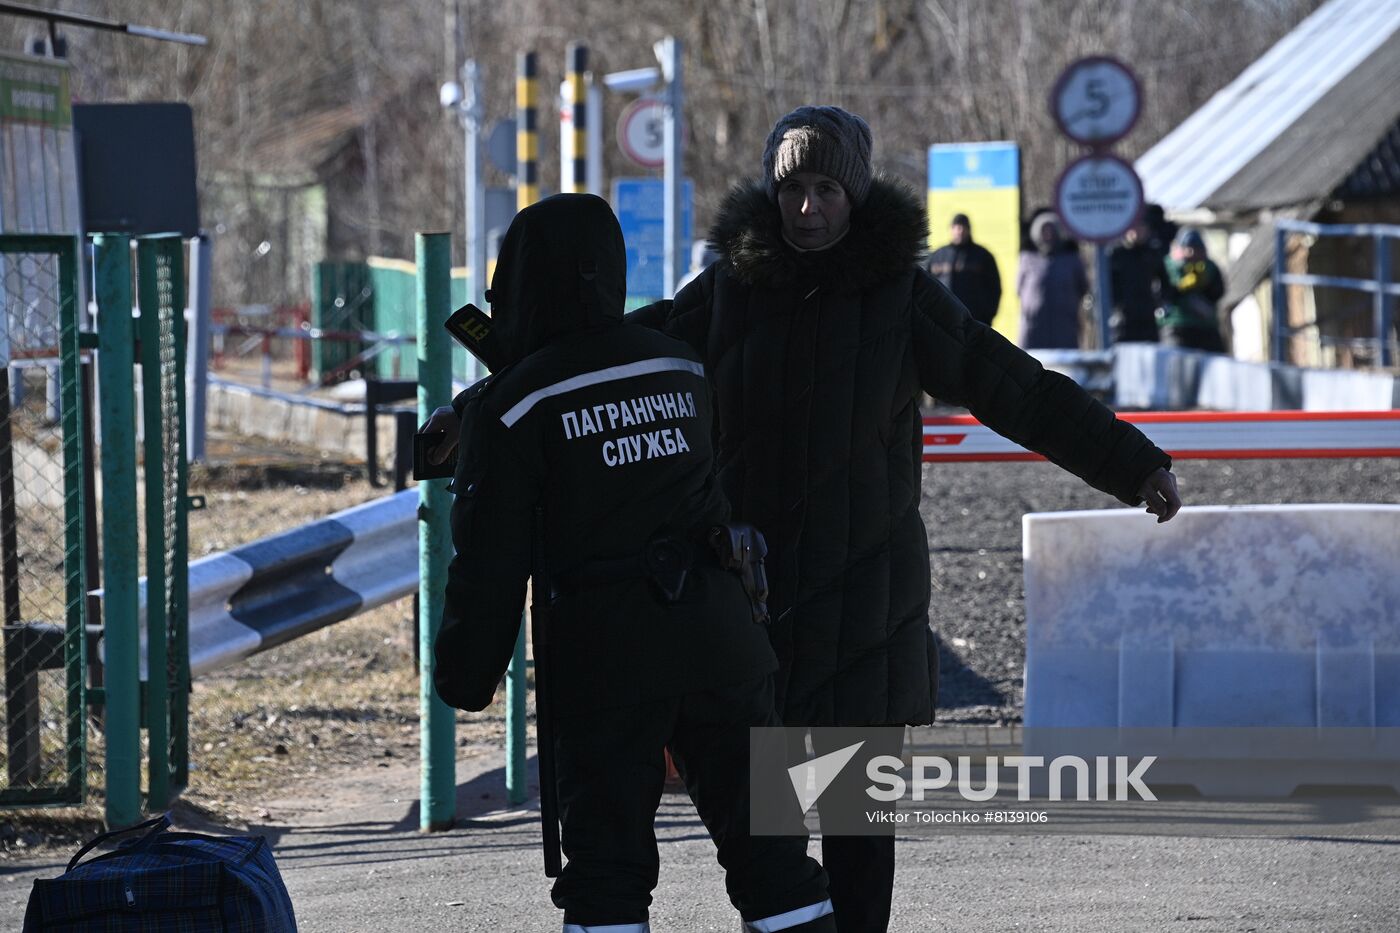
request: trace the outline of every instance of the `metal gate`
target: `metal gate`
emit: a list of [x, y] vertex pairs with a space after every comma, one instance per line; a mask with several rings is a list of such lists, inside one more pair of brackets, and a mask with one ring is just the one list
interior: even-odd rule
[[75, 804], [83, 799], [86, 764], [84, 717], [84, 622], [82, 402], [77, 310], [77, 239], [51, 235], [4, 235], [0, 237], [0, 513], [0, 579], [3, 591], [4, 721], [3, 766], [0, 770], [0, 805]]
[[[92, 697], [104, 710], [105, 814], [110, 825], [131, 825], [142, 815], [142, 758], [147, 759], [145, 809], [162, 810], [187, 782], [187, 723], [189, 684], [187, 606], [188, 571], [187, 558], [184, 368], [184, 244], [178, 236], [145, 237], [137, 241], [136, 297], [141, 314], [133, 321], [131, 239], [121, 234], [101, 234], [93, 239], [100, 383], [102, 495], [102, 689]], [[137, 455], [134, 366], [141, 364], [142, 457]], [[142, 554], [146, 573], [141, 586]]]

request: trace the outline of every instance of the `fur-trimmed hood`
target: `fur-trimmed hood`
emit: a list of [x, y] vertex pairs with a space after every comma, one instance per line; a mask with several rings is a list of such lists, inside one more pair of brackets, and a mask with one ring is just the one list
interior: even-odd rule
[[780, 212], [759, 180], [744, 182], [731, 189], [710, 232], [710, 243], [728, 262], [737, 278], [748, 285], [778, 286], [805, 281], [841, 291], [859, 291], [907, 271], [920, 260], [928, 242], [926, 211], [916, 193], [907, 184], [885, 176], [875, 178], [865, 202], [851, 212], [850, 229], [842, 240], [830, 249], [805, 253], [797, 251], [783, 239]]

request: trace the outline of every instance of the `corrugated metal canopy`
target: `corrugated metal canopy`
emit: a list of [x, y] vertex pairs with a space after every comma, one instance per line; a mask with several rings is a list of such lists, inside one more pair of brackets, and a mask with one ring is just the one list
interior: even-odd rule
[[1400, 123], [1397, 123], [1372, 151], [1352, 172], [1336, 193], [1344, 200], [1370, 198], [1400, 194]]
[[1400, 0], [1330, 0], [1135, 162], [1147, 199], [1177, 213], [1206, 209], [1215, 212], [1240, 212], [1294, 205], [1327, 197], [1343, 182], [1400, 117]]

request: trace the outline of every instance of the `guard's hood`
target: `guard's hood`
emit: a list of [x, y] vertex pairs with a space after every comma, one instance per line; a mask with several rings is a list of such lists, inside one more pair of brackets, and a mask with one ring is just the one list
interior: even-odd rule
[[626, 290], [626, 257], [621, 228], [608, 203], [595, 195], [559, 194], [527, 207], [515, 216], [502, 242], [488, 297], [492, 310], [493, 324], [508, 362], [512, 364], [566, 334], [615, 325], [622, 321]]

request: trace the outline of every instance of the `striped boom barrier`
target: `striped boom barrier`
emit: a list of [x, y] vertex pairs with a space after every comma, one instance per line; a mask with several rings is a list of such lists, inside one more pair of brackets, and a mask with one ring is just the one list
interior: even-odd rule
[[[1177, 459], [1243, 459], [1400, 457], [1400, 411], [1340, 412], [1269, 411], [1265, 412], [1152, 412], [1119, 414], [1119, 418], [1142, 427], [1157, 445]], [[987, 428], [970, 415], [924, 418], [924, 462], [987, 462], [1028, 461], [1044, 459]]]
[[565, 193], [587, 193], [587, 161], [589, 120], [593, 117], [588, 113], [587, 88], [588, 50], [585, 45], [575, 42], [568, 45], [561, 123], [561, 138], [564, 142], [561, 148], [561, 190]]
[[[191, 674], [201, 675], [381, 605], [412, 595], [419, 583], [417, 527], [418, 490], [410, 489], [189, 564], [189, 634]], [[141, 580], [139, 613], [144, 643], [146, 584]], [[141, 678], [146, 677], [143, 648]]]
[[517, 210], [522, 210], [539, 200], [539, 135], [538, 112], [539, 86], [536, 52], [525, 52], [518, 55], [516, 91], [517, 107]]

